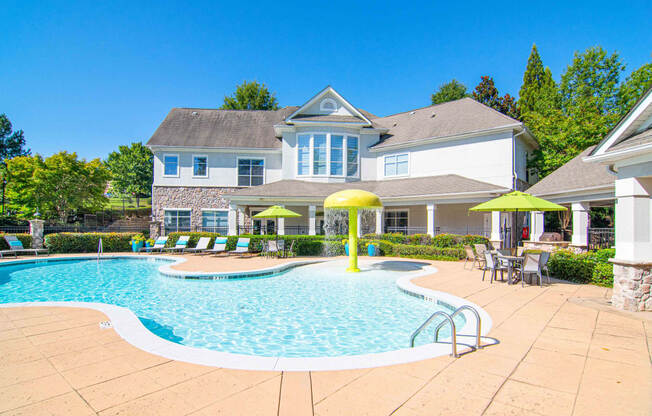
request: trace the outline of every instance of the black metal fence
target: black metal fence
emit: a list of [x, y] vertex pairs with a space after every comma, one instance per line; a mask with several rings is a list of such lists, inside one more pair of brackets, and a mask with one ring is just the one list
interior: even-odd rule
[[609, 248], [615, 245], [615, 230], [612, 228], [588, 228], [587, 232], [588, 234], [588, 249], [590, 250], [606, 248]]
[[[80, 233], [101, 232], [143, 232], [147, 233], [149, 230], [144, 227], [136, 226], [114, 226], [108, 227], [76, 225], [44, 225], [44, 235], [55, 233], [70, 232]], [[25, 233], [29, 233], [29, 225], [23, 226], [0, 226], [0, 232], [14, 234]]]

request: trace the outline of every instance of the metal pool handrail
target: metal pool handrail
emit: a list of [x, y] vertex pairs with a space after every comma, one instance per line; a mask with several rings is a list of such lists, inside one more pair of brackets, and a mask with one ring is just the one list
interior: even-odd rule
[[[478, 349], [482, 348], [481, 343], [481, 319], [479, 314], [476, 309], [468, 305], [463, 305], [455, 310], [450, 316], [451, 320], [452, 319], [459, 314], [464, 310], [467, 310], [473, 313], [476, 319], [476, 343], [475, 348]], [[437, 326], [435, 330], [435, 335], [434, 342], [438, 342], [438, 337], [439, 331], [445, 323], [445, 320]]]
[[456, 332], [455, 325], [453, 320], [450, 315], [442, 311], [437, 311], [432, 314], [418, 329], [413, 332], [410, 339], [410, 346], [414, 348], [415, 339], [421, 331], [427, 327], [432, 321], [435, 317], [439, 316], [443, 316], [445, 319], [438, 327], [443, 325], [446, 322], [450, 324], [451, 328], [451, 334], [452, 351], [451, 355], [456, 358], [458, 357], [457, 351]]

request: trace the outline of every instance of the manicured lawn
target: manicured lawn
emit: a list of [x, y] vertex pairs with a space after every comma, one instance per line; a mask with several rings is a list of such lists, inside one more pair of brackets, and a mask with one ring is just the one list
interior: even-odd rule
[[[117, 210], [123, 208], [123, 199], [119, 197], [110, 198], [106, 208]], [[136, 202], [136, 198], [124, 198], [124, 208], [137, 208]], [[140, 208], [144, 208], [151, 207], [151, 198], [140, 198]]]

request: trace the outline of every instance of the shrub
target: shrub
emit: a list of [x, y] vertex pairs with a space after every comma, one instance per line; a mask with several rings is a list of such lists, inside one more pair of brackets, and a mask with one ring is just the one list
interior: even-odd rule
[[45, 236], [45, 246], [53, 253], [95, 253], [98, 249], [99, 239], [102, 238], [103, 248], [103, 252], [122, 252], [131, 250], [131, 240], [136, 235], [141, 235], [138, 233], [129, 232], [131, 233], [63, 233], [49, 234]]
[[576, 254], [569, 250], [559, 250], [551, 255], [548, 265], [551, 274], [560, 279], [581, 283], [592, 283], [603, 286], [613, 286], [613, 265], [607, 260], [615, 255], [614, 249], [604, 249], [580, 254]]
[[368, 239], [373, 239], [389, 241], [389, 242], [397, 244], [405, 244], [408, 240], [408, 236], [401, 233], [386, 233], [384, 234], [368, 234], [363, 236], [363, 238]]
[[614, 276], [613, 271], [613, 264], [609, 263], [596, 263], [591, 277], [591, 283], [601, 286], [609, 287], [613, 287]]
[[488, 247], [490, 247], [491, 246], [489, 238], [483, 236], [477, 235], [466, 235], [462, 237], [461, 245], [469, 245], [474, 248], [474, 244], [483, 244]]
[[411, 235], [407, 236], [407, 244], [416, 245], [429, 245], [433, 244], [433, 238], [428, 234], [413, 234], [415, 235]]
[[433, 244], [438, 247], [452, 247], [459, 246], [462, 241], [462, 236], [454, 234], [437, 234], [433, 239]]
[[393, 254], [400, 257], [419, 258], [437, 260], [459, 260], [465, 258], [465, 252], [462, 248], [435, 247], [433, 246], [398, 244], [393, 245]]
[[6, 250], [10, 249], [8, 244], [4, 238], [5, 235], [13, 235], [19, 240], [20, 240], [24, 248], [32, 248], [32, 238], [30, 234], [24, 233], [13, 234], [7, 233], [0, 233], [0, 250]]

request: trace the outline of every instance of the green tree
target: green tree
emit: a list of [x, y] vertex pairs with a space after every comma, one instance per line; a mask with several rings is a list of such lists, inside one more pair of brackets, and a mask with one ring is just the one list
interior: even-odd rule
[[635, 103], [642, 95], [647, 90], [652, 87], [652, 63], [647, 63], [642, 66], [630, 74], [625, 81], [621, 85], [618, 92], [618, 102], [619, 112], [623, 115], [628, 112]]
[[536, 45], [533, 45], [523, 77], [523, 83], [519, 91], [519, 95], [518, 106], [520, 114], [524, 117], [530, 111], [544, 112], [548, 109], [558, 108], [558, 96], [557, 87], [554, 81], [549, 67], [544, 67]]
[[30, 155], [30, 150], [25, 148], [25, 143], [24, 132], [21, 130], [13, 131], [13, 125], [5, 114], [0, 114], [0, 162], [19, 156]]
[[37, 210], [47, 218], [56, 218], [65, 223], [69, 216], [79, 210], [94, 210], [101, 209], [107, 201], [104, 194], [110, 175], [107, 169], [99, 159], [94, 159], [88, 162], [83, 159], [78, 159], [76, 153], [69, 153], [64, 151], [43, 159], [40, 155], [30, 156], [20, 156], [7, 161], [11, 179], [6, 187], [12, 206], [23, 217], [32, 217]]
[[142, 142], [135, 142], [128, 146], [123, 145], [119, 147], [118, 151], [110, 153], [106, 162], [106, 165], [112, 175], [111, 186], [119, 194], [123, 196], [129, 195], [136, 197], [137, 207], [139, 207], [140, 198], [150, 196], [153, 179], [153, 155], [150, 149], [143, 145]]
[[594, 105], [600, 114], [607, 114], [617, 112], [619, 84], [620, 77], [625, 68], [624, 64], [616, 51], [610, 55], [600, 46], [594, 46], [580, 53], [576, 51], [572, 62], [561, 77], [560, 89], [562, 110], [568, 114], [572, 112], [574, 107], [580, 106], [590, 102]]
[[223, 105], [219, 109], [236, 110], [278, 110], [278, 105], [277, 100], [272, 92], [271, 94], [266, 86], [255, 81], [249, 82], [245, 80], [242, 84], [237, 86], [235, 93], [231, 96], [225, 96]]
[[514, 98], [508, 94], [502, 97], [500, 96], [492, 78], [488, 76], [482, 76], [481, 81], [476, 87], [472, 94], [472, 96], [475, 100], [492, 108], [508, 116], [517, 119], [521, 118]]
[[431, 100], [433, 105], [456, 100], [471, 96], [467, 91], [467, 87], [462, 83], [458, 82], [458, 81], [454, 79], [449, 82], [440, 85], [437, 91], [431, 95]]

